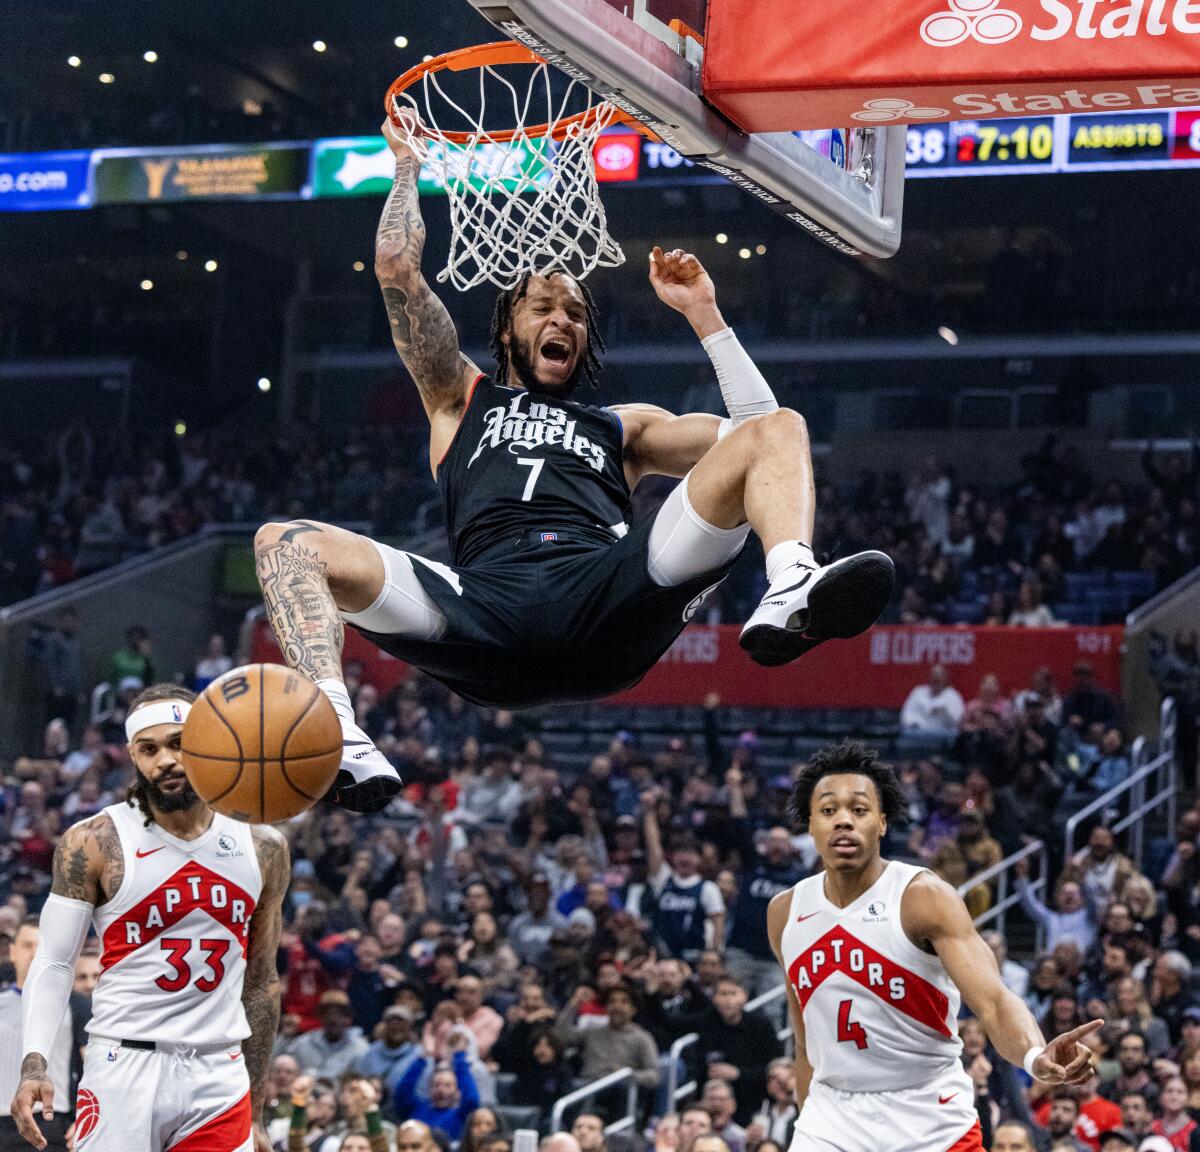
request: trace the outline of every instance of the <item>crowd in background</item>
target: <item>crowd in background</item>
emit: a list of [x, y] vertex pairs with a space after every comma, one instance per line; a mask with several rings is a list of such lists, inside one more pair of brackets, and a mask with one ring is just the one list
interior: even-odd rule
[[[365, 819], [321, 806], [288, 826], [294, 861], [279, 962], [285, 985], [272, 1079], [271, 1135], [279, 1149], [397, 1148], [396, 1126], [414, 1118], [430, 1125], [435, 1141], [475, 1152], [510, 1152], [514, 1127], [548, 1128], [550, 1102], [619, 1068], [634, 1070], [639, 1111], [633, 1129], [605, 1139], [602, 1126], [624, 1114], [624, 1090], [604, 1092], [564, 1116], [582, 1151], [658, 1149], [677, 1152], [776, 1152], [786, 1147], [794, 1118], [781, 997], [748, 1010], [749, 1001], [780, 986], [764, 928], [768, 898], [813, 871], [812, 839], [790, 833], [783, 815], [793, 776], [763, 770], [753, 732], [727, 733], [719, 698], [708, 698], [699, 728], [659, 742], [625, 728], [577, 772], [559, 768], [536, 721], [470, 706], [418, 675], [384, 696], [351, 672], [349, 683], [360, 724], [399, 767], [409, 787], [382, 816]], [[1095, 1038], [1100, 1073], [1079, 1092], [1046, 1090], [999, 1060], [976, 1023], [963, 1019], [964, 1055], [992, 1149], [1041, 1149], [1097, 1149], [1104, 1129], [1163, 1133], [1173, 1149], [1188, 1149], [1200, 1115], [1200, 995], [1191, 976], [1200, 952], [1200, 807], [1182, 813], [1173, 836], [1151, 841], [1140, 867], [1103, 826], [1042, 877], [1036, 856], [1018, 884], [1023, 911], [1010, 913], [1007, 937], [989, 935], [1004, 976], [1051, 1034], [1098, 1014], [1110, 1022]], [[975, 916], [989, 908], [996, 893], [970, 879], [1039, 835], [1061, 845], [1062, 817], [1129, 773], [1118, 706], [1082, 664], [1071, 684], [1056, 685], [1045, 673], [1010, 698], [987, 676], [974, 699], [954, 702], [939, 668], [912, 695], [900, 717], [914, 755], [896, 764], [908, 803], [908, 823], [891, 830], [884, 853], [924, 863], [963, 891]], [[37, 912], [48, 890], [53, 848], [64, 827], [121, 798], [129, 775], [119, 707], [102, 727], [85, 726], [78, 742], [60, 720], [48, 727], [44, 748], [9, 767], [0, 821], [0, 962], [25, 914]], [[134, 628], [108, 672], [128, 692], [156, 675], [148, 636]], [[198, 658], [194, 680], [201, 686], [230, 663], [216, 642]], [[675, 1067], [670, 1046], [693, 1031], [698, 1037]], [[695, 1091], [671, 1101], [666, 1085], [691, 1082]], [[932, 716], [949, 721], [936, 733], [924, 722]], [[94, 952], [80, 964], [94, 975]]]

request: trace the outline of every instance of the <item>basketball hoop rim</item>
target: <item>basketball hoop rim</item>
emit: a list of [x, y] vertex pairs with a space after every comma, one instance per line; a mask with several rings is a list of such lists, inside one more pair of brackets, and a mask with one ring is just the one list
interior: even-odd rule
[[[427, 75], [442, 71], [460, 72], [475, 68], [515, 64], [539, 65], [548, 63], [543, 57], [515, 41], [499, 41], [450, 51], [421, 62], [398, 77], [388, 88], [385, 98], [385, 113], [394, 125], [401, 127], [395, 108], [395, 99]], [[602, 121], [602, 128], [614, 123], [622, 123], [653, 140], [659, 139], [646, 125], [607, 102], [601, 102], [586, 110], [558, 121], [552, 130], [549, 123], [545, 123], [487, 132], [487, 138], [497, 143], [508, 143], [519, 137], [533, 139], [548, 137], [560, 143], [575, 127], [584, 132]], [[453, 144], [466, 145], [478, 139], [481, 133], [475, 132], [438, 130], [435, 134], [422, 129], [422, 133]]]

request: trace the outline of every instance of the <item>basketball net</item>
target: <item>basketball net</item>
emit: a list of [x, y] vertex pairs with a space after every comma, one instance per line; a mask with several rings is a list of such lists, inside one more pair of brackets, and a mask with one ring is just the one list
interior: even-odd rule
[[[559, 99], [553, 95], [547, 63], [529, 52], [530, 78], [523, 91], [489, 63], [460, 65], [479, 68], [478, 112], [469, 111], [443, 88], [436, 70], [426, 70], [411, 87], [390, 90], [389, 112], [401, 135], [442, 185], [450, 203], [451, 241], [447, 264], [435, 277], [463, 291], [487, 281], [502, 289], [513, 289], [526, 274], [562, 271], [581, 281], [598, 266], [615, 267], [625, 262], [624, 252], [609, 234], [594, 167], [593, 148], [603, 129], [618, 117], [617, 110], [573, 79]], [[514, 120], [517, 127], [503, 130], [486, 128], [490, 100], [493, 112]], [[405, 111], [420, 119], [415, 126]]]

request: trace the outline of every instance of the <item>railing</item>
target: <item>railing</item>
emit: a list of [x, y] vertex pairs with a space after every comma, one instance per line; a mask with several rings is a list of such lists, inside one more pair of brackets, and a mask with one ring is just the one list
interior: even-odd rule
[[550, 1130], [555, 1133], [563, 1130], [563, 1118], [566, 1110], [574, 1104], [591, 1098], [600, 1092], [626, 1083], [626, 1104], [625, 1115], [605, 1127], [605, 1133], [611, 1135], [634, 1127], [637, 1113], [637, 1098], [638, 1086], [632, 1070], [626, 1068], [614, 1071], [583, 1087], [576, 1089], [555, 1101], [551, 1114]]
[[[958, 887], [958, 894], [964, 898], [976, 887], [996, 881], [996, 898], [994, 903], [973, 922], [979, 930], [993, 926], [1003, 935], [1005, 931], [1007, 910], [1020, 902], [1020, 893], [1009, 892], [1009, 884], [1016, 865], [1034, 857], [1039, 860], [1039, 875], [1028, 883], [1028, 891], [1035, 896], [1047, 892], [1049, 883], [1047, 848], [1043, 841], [1037, 840], [987, 869], [974, 875]], [[1041, 951], [1043, 928], [1038, 924], [1037, 947]]]
[[[1144, 853], [1144, 817], [1160, 807], [1165, 807], [1167, 827], [1173, 830], [1178, 785], [1176, 759], [1176, 707], [1173, 698], [1167, 698], [1161, 705], [1158, 753], [1148, 761], [1148, 745], [1143, 737], [1138, 737], [1133, 746], [1131, 758], [1133, 770], [1128, 778], [1099, 796], [1070, 817], [1066, 823], [1064, 835], [1064, 859], [1069, 861], [1076, 851], [1075, 836], [1081, 824], [1099, 812], [1100, 822], [1116, 834], [1130, 828], [1126, 852], [1141, 870]], [[1127, 795], [1129, 799], [1129, 811], [1113, 821], [1115, 804]]]

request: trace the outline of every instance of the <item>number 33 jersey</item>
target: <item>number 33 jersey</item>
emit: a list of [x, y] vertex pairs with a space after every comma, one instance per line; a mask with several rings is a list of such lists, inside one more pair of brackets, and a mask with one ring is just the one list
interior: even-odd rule
[[89, 1033], [108, 1038], [174, 1042], [201, 1045], [241, 1040], [251, 1034], [241, 1002], [250, 921], [263, 887], [250, 826], [216, 813], [208, 830], [194, 841], [179, 840], [154, 823], [146, 828], [142, 812], [123, 803], [105, 808], [117, 830], [124, 861], [124, 878], [113, 898], [96, 909], [93, 922], [101, 944], [101, 974], [94, 994]]
[[807, 878], [795, 886], [781, 944], [788, 980], [801, 1005], [808, 1059], [814, 1070], [814, 1081], [842, 1091], [889, 1092], [931, 1083], [958, 1064], [961, 1050], [956, 1027], [961, 996], [937, 957], [923, 951], [906, 936], [901, 923], [901, 902], [905, 889], [922, 868], [890, 860], [879, 880], [848, 907], [839, 909], [825, 897], [823, 873]]

